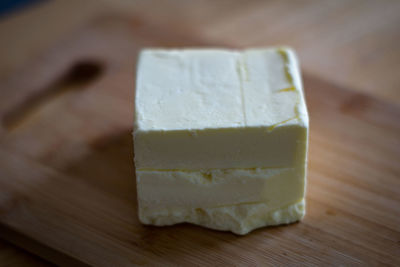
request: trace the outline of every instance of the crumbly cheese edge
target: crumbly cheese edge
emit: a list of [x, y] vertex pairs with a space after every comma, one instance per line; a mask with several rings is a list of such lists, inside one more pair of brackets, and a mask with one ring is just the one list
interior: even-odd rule
[[229, 231], [239, 235], [244, 235], [258, 228], [291, 223], [301, 220], [305, 214], [305, 199], [303, 198], [297, 202], [280, 208], [275, 210], [269, 210], [267, 205], [263, 203], [253, 203], [211, 208], [177, 208], [149, 209], [139, 205], [139, 218], [142, 223], [158, 226], [163, 226], [172, 225], [180, 223], [190, 223], [216, 230]]

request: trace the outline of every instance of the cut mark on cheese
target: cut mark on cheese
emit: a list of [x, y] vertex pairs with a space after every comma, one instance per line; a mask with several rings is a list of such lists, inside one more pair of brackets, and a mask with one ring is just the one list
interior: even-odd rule
[[285, 67], [284, 68], [285, 75], [289, 83], [294, 87], [293, 78], [290, 72], [289, 67], [289, 58], [287, 52], [287, 51], [282, 48], [280, 48], [276, 51], [282, 56], [284, 63]]
[[246, 54], [242, 53], [241, 55], [242, 63], [242, 70], [244, 78], [244, 81], [248, 82], [250, 80], [249, 78], [249, 74], [248, 67], [246, 61], [247, 63], [247, 58]]
[[278, 92], [285, 92], [296, 91], [296, 88], [294, 84], [294, 80], [289, 68], [290, 62], [289, 56], [288, 55], [286, 51], [282, 48], [281, 48], [276, 51], [281, 55], [281, 56], [284, 62], [284, 70], [285, 76], [287, 80], [290, 85], [290, 87], [284, 88], [277, 91]]
[[244, 83], [248, 78], [247, 67], [245, 61], [245, 57], [244, 59], [243, 55], [240, 55], [237, 60], [236, 63], [236, 69], [239, 80], [240, 86], [241, 95], [242, 109], [244, 121], [244, 126], [248, 125], [247, 124], [247, 120], [245, 104], [244, 89]]
[[[212, 209], [215, 208], [223, 208], [236, 206], [255, 205], [268, 205], [270, 201], [266, 200], [264, 201], [252, 201], [244, 202], [232, 203], [207, 207]], [[286, 203], [282, 203], [282, 205], [278, 207], [271, 210], [270, 213], [275, 212], [289, 207], [295, 205], [301, 207], [295, 207], [300, 210], [304, 209], [304, 197], [301, 198], [294, 202]]]
[[278, 93], [283, 92], [290, 92], [292, 91], [297, 92], [297, 100], [294, 109], [295, 116], [294, 118], [290, 118], [270, 126], [267, 131], [271, 131], [273, 130], [278, 126], [295, 119], [299, 119], [300, 117], [299, 107], [298, 107], [300, 103], [300, 96], [298, 91], [294, 83], [294, 79], [291, 73], [289, 68], [290, 64], [290, 60], [287, 51], [283, 48], [279, 48], [277, 51], [281, 56], [284, 62], [284, 69], [285, 75], [287, 80], [291, 86], [286, 88], [281, 89], [277, 91]]
[[[277, 127], [288, 122], [292, 120], [298, 119], [298, 116], [295, 117], [291, 118], [290, 118], [286, 120], [282, 121], [270, 126], [270, 127], [267, 128], [267, 131], [270, 132], [272, 131]], [[296, 111], [298, 110], [296, 109], [295, 109]]]
[[250, 171], [255, 173], [260, 170], [275, 169], [283, 170], [288, 168], [284, 166], [272, 166], [270, 167], [262, 167], [242, 168], [227, 168], [223, 169], [219, 168], [196, 169], [164, 169], [144, 168], [138, 168], [135, 170], [140, 171], [163, 172], [200, 172], [205, 173], [213, 171], [220, 171], [225, 174], [230, 172], [228, 171], [241, 170]]
[[296, 90], [295, 86], [292, 86], [290, 87], [278, 90], [277, 92], [285, 92], [296, 91]]
[[294, 108], [294, 112], [296, 116], [296, 119], [299, 119], [300, 117], [299, 106], [300, 102], [299, 100], [300, 96], [298, 96], [295, 107]]

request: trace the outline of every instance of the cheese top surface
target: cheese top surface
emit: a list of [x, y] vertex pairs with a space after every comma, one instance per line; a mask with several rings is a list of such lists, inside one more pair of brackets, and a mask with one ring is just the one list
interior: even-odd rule
[[267, 127], [271, 129], [278, 126], [290, 124], [300, 124], [304, 126], [308, 124], [308, 119], [303, 94], [297, 60], [293, 52], [286, 48], [272, 48], [270, 49], [258, 49], [239, 51], [235, 50], [203, 49], [166, 50], [156, 49], [143, 50], [140, 55], [136, 88], [136, 107], [135, 131], [201, 130], [206, 129], [252, 127]]

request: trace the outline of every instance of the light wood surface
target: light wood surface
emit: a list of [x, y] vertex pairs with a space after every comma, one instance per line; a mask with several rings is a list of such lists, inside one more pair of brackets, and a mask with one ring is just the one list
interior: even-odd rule
[[187, 225], [160, 228], [144, 226], [139, 223], [137, 214], [131, 131], [132, 126], [134, 66], [138, 48], [145, 46], [230, 45], [189, 34], [185, 31], [168, 32], [162, 27], [138, 23], [133, 18], [104, 17], [83, 28], [30, 64], [1, 83], [0, 115], [2, 120], [0, 151], [0, 186], [1, 190], [0, 214], [1, 232], [4, 237], [58, 264], [87, 264], [99, 266], [158, 265], [170, 264], [193, 265], [237, 264], [251, 266], [269, 264], [385, 264], [398, 265], [400, 248], [400, 168], [398, 161], [400, 154], [400, 109], [385, 102], [338, 87], [309, 74], [303, 75], [310, 114], [311, 126], [307, 204], [307, 215], [301, 223], [286, 226], [261, 229], [243, 237]]
[[[353, 90], [372, 94], [400, 104], [398, 67], [400, 54], [397, 47], [399, 39], [399, 1], [295, 1], [245, 1], [166, 1], [122, 1], [104, 2], [88, 1], [48, 1], [22, 12], [0, 19], [0, 35], [2, 46], [0, 50], [0, 109], [2, 115], [8, 114], [3, 121], [25, 122], [21, 125], [9, 123], [0, 136], [4, 159], [1, 164], [9, 168], [13, 166], [10, 155], [15, 154], [24, 161], [39, 163], [41, 167], [55, 169], [64, 175], [64, 165], [88, 155], [94, 155], [94, 167], [65, 174], [69, 178], [85, 177], [81, 183], [100, 188], [100, 192], [112, 190], [113, 195], [121, 194], [118, 190], [127, 184], [113, 185], [108, 178], [95, 171], [108, 158], [102, 158], [91, 147], [92, 143], [108, 143], [110, 138], [118, 134], [110, 131], [122, 122], [130, 120], [130, 103], [124, 101], [130, 98], [132, 92], [126, 90], [121, 103], [120, 87], [109, 93], [110, 88], [105, 89], [103, 98], [111, 98], [111, 103], [97, 95], [98, 103], [91, 102], [89, 97], [77, 104], [75, 99], [89, 89], [79, 90], [79, 88], [105, 86], [97, 84], [97, 80], [87, 84], [67, 84], [55, 81], [66, 72], [80, 56], [71, 47], [59, 45], [65, 41], [69, 44], [78, 31], [91, 21], [103, 17], [126, 15], [134, 31], [126, 34], [129, 38], [121, 43], [134, 43], [131, 54], [124, 59], [112, 60], [115, 70], [110, 73], [108, 60], [100, 80], [115, 87], [114, 78], [124, 75], [121, 80], [132, 82], [133, 77], [122, 73], [131, 67], [137, 47], [145, 45], [181, 45], [185, 44], [239, 46], [253, 45], [258, 46], [284, 43], [295, 47], [299, 54], [307, 82], [315, 87], [329, 87], [331, 91], [342, 91], [328, 82], [322, 82], [317, 76]], [[332, 179], [337, 174], [344, 182], [368, 191], [376, 191], [386, 200], [385, 204], [391, 207], [398, 206], [398, 192], [399, 167], [393, 161], [399, 158], [399, 143], [389, 142], [393, 153], [387, 153], [381, 148], [371, 147], [367, 143], [354, 147], [355, 152], [348, 152], [345, 159], [356, 158], [357, 167], [348, 168], [348, 173], [339, 173], [334, 165], [324, 174]], [[364, 96], [348, 92], [343, 94], [350, 108], [346, 108], [358, 119], [367, 110], [371, 128], [377, 127], [382, 130], [374, 133], [377, 142], [388, 135], [399, 139], [398, 123], [398, 107]], [[34, 237], [30, 231], [21, 233], [21, 228], [10, 228], [6, 222], [0, 232], [18, 245], [50, 259], [68, 263], [71, 259], [64, 249], [57, 249], [34, 242], [43, 239]], [[45, 263], [3, 242], [0, 246], [0, 261], [12, 266], [34, 266]], [[0, 194], [0, 219], [9, 212], [9, 199], [31, 199], [31, 193], [25, 194], [23, 182], [18, 190]], [[107, 111], [123, 116], [119, 122], [93, 122], [90, 117], [96, 115], [101, 104], [110, 106]], [[40, 128], [59, 120], [48, 114], [56, 113], [59, 118], [62, 111], [74, 109], [76, 114], [60, 116], [68, 121], [64, 126], [50, 127], [50, 133], [45, 133]], [[384, 247], [371, 246], [379, 255], [367, 255], [371, 249], [359, 249], [359, 259], [370, 259], [378, 263], [385, 254], [378, 253]], [[311, 156], [323, 148], [313, 149], [313, 135], [324, 136], [329, 127], [314, 124], [312, 116]], [[335, 151], [321, 159], [315, 154], [316, 161], [337, 162], [342, 156], [334, 144], [324, 150]], [[22, 201], [24, 220], [31, 222], [29, 213], [37, 216], [34, 209]], [[392, 191], [373, 189], [374, 181], [379, 184], [386, 179], [396, 181], [387, 185]], [[325, 166], [310, 160], [310, 186], [312, 189], [314, 168], [325, 170]], [[399, 244], [387, 243], [392, 255], [399, 255]], [[279, 251], [274, 261], [288, 262], [291, 258]], [[381, 219], [379, 225], [399, 216], [398, 209], [394, 213]], [[109, 144], [108, 149], [114, 148], [117, 158], [122, 157], [121, 146]], [[390, 134], [383, 131], [390, 120], [396, 131]], [[35, 91], [42, 92], [47, 90], [48, 94], [39, 94], [40, 101], [32, 101]], [[4, 169], [0, 167], [1, 179], [10, 179], [17, 174], [12, 173], [3, 178]], [[115, 26], [111, 19], [110, 32], [117, 28], [124, 33], [123, 26]], [[334, 141], [347, 137], [336, 130]], [[255, 257], [259, 264], [269, 256], [268, 252], [264, 257]], [[391, 241], [400, 240], [397, 229]], [[21, 115], [9, 110], [20, 110], [27, 107]], [[65, 56], [55, 56], [60, 51], [68, 51]], [[31, 171], [25, 171], [23, 176], [31, 178]], [[337, 231], [336, 235], [345, 235], [350, 229], [345, 232]], [[379, 149], [378, 157], [369, 159]], [[266, 232], [275, 235], [275, 228]], [[363, 229], [373, 229], [369, 223]], [[30, 99], [27, 105], [22, 104], [25, 99]], [[354, 135], [360, 131], [350, 128]], [[175, 36], [174, 40], [167, 36], [171, 33]], [[317, 104], [310, 102], [310, 110]], [[353, 221], [342, 218], [342, 223]], [[309, 210], [314, 205], [312, 201], [308, 205]], [[393, 257], [386, 262], [395, 263]], [[125, 136], [128, 149], [130, 141]], [[116, 57], [112, 53], [104, 57]], [[344, 146], [353, 144], [349, 140]], [[382, 213], [394, 211], [384, 209]], [[13, 93], [11, 88], [20, 90]], [[391, 113], [389, 120], [384, 117]], [[393, 109], [397, 115], [393, 119]], [[336, 212], [325, 211], [329, 215]], [[7, 207], [5, 214], [2, 208]], [[316, 210], [323, 211], [323, 207]]]

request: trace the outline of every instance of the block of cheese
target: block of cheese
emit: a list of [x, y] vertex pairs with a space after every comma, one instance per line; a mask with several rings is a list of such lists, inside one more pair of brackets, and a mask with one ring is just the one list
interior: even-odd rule
[[188, 222], [219, 230], [228, 230], [238, 234], [245, 234], [256, 228], [299, 221], [305, 214], [304, 202], [306, 178], [308, 135], [308, 117], [297, 60], [293, 51], [288, 48], [270, 48], [245, 50], [201, 49], [186, 49], [178, 50], [146, 49], [141, 52], [138, 63], [135, 104], [134, 147], [139, 211], [139, 217], [142, 223], [160, 226]]

